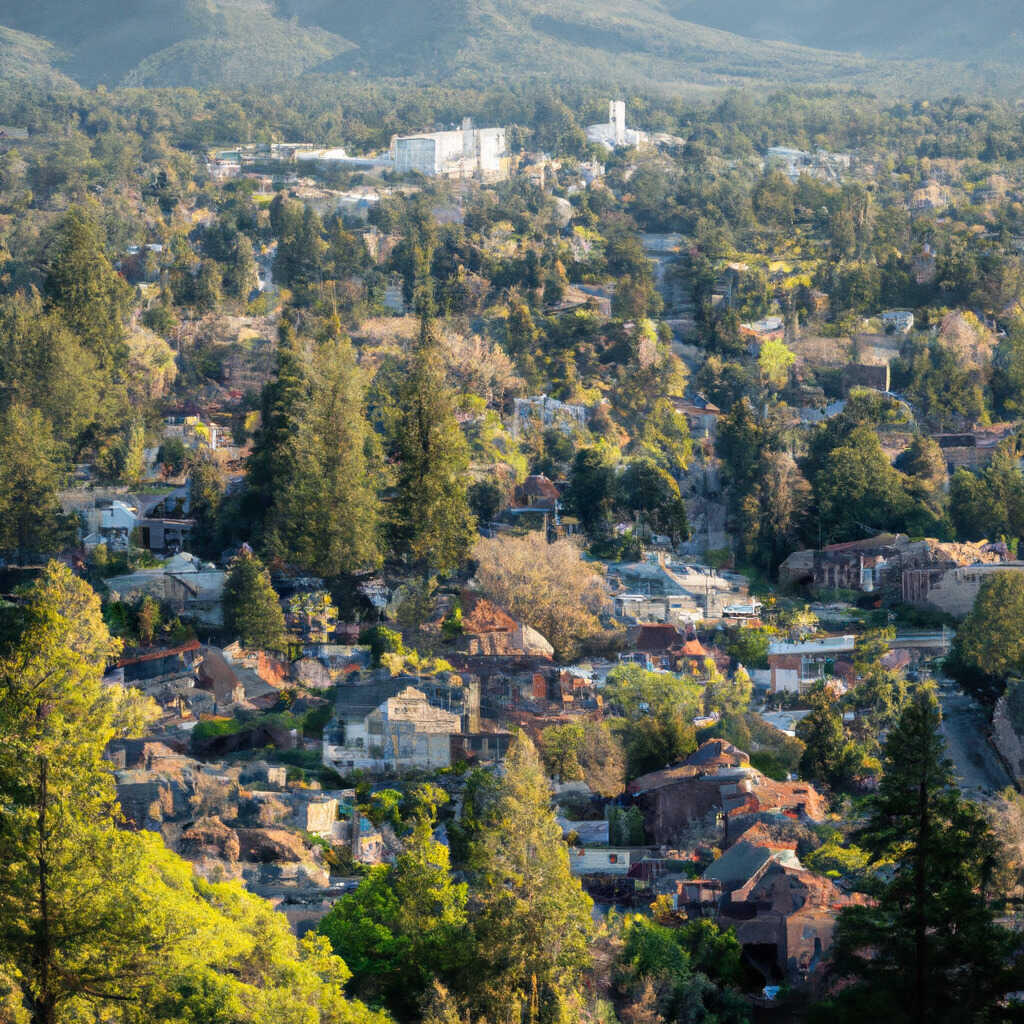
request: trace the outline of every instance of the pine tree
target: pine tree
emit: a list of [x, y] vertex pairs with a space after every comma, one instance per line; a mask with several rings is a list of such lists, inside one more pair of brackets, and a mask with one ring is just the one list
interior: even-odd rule
[[570, 872], [569, 855], [551, 806], [548, 782], [539, 757], [530, 739], [520, 734], [506, 755], [505, 772], [486, 823], [469, 857], [473, 870], [477, 954], [481, 961], [478, 977], [470, 972], [471, 1000], [489, 1020], [514, 1021], [558, 1021], [575, 993], [579, 978], [589, 961], [589, 942], [593, 932], [591, 901]]
[[325, 340], [313, 357], [310, 372], [310, 397], [290, 444], [294, 455], [289, 477], [280, 482], [274, 501], [278, 555], [328, 578], [374, 566], [380, 562], [378, 535], [380, 518], [375, 473], [367, 454], [374, 440], [364, 413], [364, 391], [352, 344], [347, 338], [336, 336]]
[[410, 359], [409, 371], [400, 388], [398, 398], [398, 417], [391, 446], [397, 466], [396, 492], [389, 511], [389, 529], [392, 549], [414, 566], [443, 573], [453, 572], [466, 558], [475, 533], [475, 520], [468, 506], [466, 472], [468, 465], [468, 446], [455, 418], [453, 395], [445, 379], [444, 367], [433, 323], [424, 318], [418, 343]]
[[451, 879], [448, 848], [432, 838], [433, 819], [428, 815], [419, 819], [411, 834], [404, 839], [404, 849], [391, 868], [377, 868], [356, 891], [339, 901], [322, 921], [318, 930], [329, 939], [335, 952], [348, 962], [353, 972], [353, 990], [367, 999], [382, 1000], [400, 1020], [416, 1020], [418, 1007], [434, 982], [456, 980], [465, 966], [467, 929], [467, 886]]
[[133, 962], [142, 955], [145, 940], [138, 921], [121, 900], [121, 889], [103, 883], [138, 866], [129, 844], [120, 841], [114, 829], [101, 824], [116, 799], [112, 775], [101, 754], [115, 730], [117, 705], [101, 684], [105, 663], [120, 649], [103, 624], [98, 597], [66, 568], [52, 562], [20, 608], [14, 643], [0, 651], [0, 873], [0, 969], [13, 968], [20, 977], [24, 1001], [34, 1024], [55, 1024], [61, 1005], [78, 996], [119, 991], [134, 978]]
[[102, 367], [108, 370], [124, 363], [128, 350], [124, 342], [124, 323], [130, 305], [131, 289], [115, 271], [106, 255], [102, 230], [94, 218], [81, 206], [73, 206], [66, 213], [48, 253], [47, 275], [44, 284], [44, 293], [53, 305], [59, 309], [68, 325], [87, 349], [93, 353]]
[[277, 492], [291, 479], [295, 464], [293, 442], [308, 403], [309, 383], [304, 357], [292, 325], [284, 319], [280, 325], [274, 378], [264, 386], [261, 398], [261, 420], [248, 461], [246, 491], [242, 505], [243, 516], [251, 527], [253, 535], [261, 549], [277, 550], [280, 543], [278, 532], [282, 526], [275, 508]]
[[995, 841], [980, 810], [959, 796], [939, 728], [941, 717], [934, 689], [925, 686], [914, 695], [892, 732], [885, 747], [884, 774], [868, 823], [858, 842], [872, 854], [872, 862], [879, 870], [870, 889], [875, 905], [845, 909], [840, 916], [834, 957], [836, 974], [852, 981], [821, 1019], [857, 1020], [885, 1019], [897, 1024], [935, 1024], [987, 1020], [1006, 992], [1020, 987], [1020, 948], [1013, 936], [996, 924], [985, 890], [995, 863]]
[[285, 627], [283, 614], [278, 597], [272, 586], [269, 574], [261, 562], [246, 546], [231, 562], [224, 588], [223, 599], [225, 628], [239, 639], [243, 647], [279, 650], [285, 641]]
[[142, 479], [145, 473], [145, 429], [141, 418], [136, 417], [129, 423], [122, 445], [121, 474], [122, 482], [130, 486], [137, 485]]
[[[115, 1021], [133, 1024], [156, 1021], [339, 1024], [389, 1024], [388, 1018], [344, 997], [349, 971], [321, 937], [294, 938], [284, 917], [268, 903], [244, 891], [239, 882], [211, 884], [165, 847], [161, 837], [120, 828], [113, 768], [102, 754], [114, 735], [139, 736], [155, 708], [132, 691], [102, 685], [105, 664], [121, 649], [106, 630], [97, 596], [64, 566], [52, 562], [19, 606], [0, 609], [0, 885], [0, 979], [22, 1005], [31, 1024], [69, 1024], [76, 1021]], [[22, 1021], [24, 1015], [4, 1016], [11, 1003], [2, 998], [0, 1017]]]
[[15, 403], [0, 418], [0, 551], [11, 553], [19, 560], [58, 550], [65, 537], [57, 501], [57, 490], [64, 476], [63, 460], [49, 424], [39, 411]]
[[214, 557], [218, 552], [219, 526], [218, 521], [225, 490], [224, 472], [209, 453], [202, 453], [191, 465], [188, 480], [190, 514], [195, 522], [190, 538], [191, 550], [202, 558]]

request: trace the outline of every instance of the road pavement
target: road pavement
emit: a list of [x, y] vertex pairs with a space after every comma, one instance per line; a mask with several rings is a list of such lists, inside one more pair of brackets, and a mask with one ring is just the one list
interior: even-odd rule
[[957, 780], [964, 795], [979, 800], [998, 792], [1012, 783], [988, 741], [989, 725], [987, 715], [973, 699], [965, 694], [950, 680], [940, 678], [938, 689], [943, 714], [942, 731], [946, 740], [948, 755], [953, 764]]

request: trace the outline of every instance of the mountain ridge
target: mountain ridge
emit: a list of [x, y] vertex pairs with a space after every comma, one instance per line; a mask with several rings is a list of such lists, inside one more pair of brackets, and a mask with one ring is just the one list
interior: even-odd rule
[[[957, 86], [980, 92], [1010, 91], [1024, 84], [1024, 41], [1005, 29], [1009, 0], [993, 0], [1000, 12], [972, 19], [969, 26], [954, 17], [956, 5], [947, 2], [928, 15], [933, 31], [910, 38], [871, 36], [872, 11], [881, 16], [881, 0], [867, 0], [854, 12], [838, 0], [779, 0], [770, 8], [744, 0], [564, 0], [555, 8], [546, 0], [393, 0], [374, 4], [353, 0], [43, 0], [28, 6], [18, 0], [0, 0], [0, 56], [5, 45], [19, 60], [4, 60], [4, 78], [9, 66], [54, 83], [68, 76], [83, 85], [237, 87], [270, 85], [312, 73], [465, 84], [490, 76], [497, 82], [533, 77], [592, 83], [611, 88], [715, 88], [749, 85], [822, 85], [883, 91], [901, 83], [922, 93], [939, 94]], [[897, 24], [925, 17], [923, 0], [901, 0]], [[978, 53], [999, 55], [1010, 64], [989, 64]], [[897, 56], [904, 42], [912, 55]]]

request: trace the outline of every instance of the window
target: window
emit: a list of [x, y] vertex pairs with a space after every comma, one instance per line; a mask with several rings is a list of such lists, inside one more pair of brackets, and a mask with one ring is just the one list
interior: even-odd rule
[[609, 854], [609, 863], [613, 863], [613, 864], [618, 862], [618, 858], [617, 854]]

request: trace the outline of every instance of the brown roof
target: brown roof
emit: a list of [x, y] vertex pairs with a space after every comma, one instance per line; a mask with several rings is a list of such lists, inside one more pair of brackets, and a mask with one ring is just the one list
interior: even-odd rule
[[464, 589], [460, 598], [463, 615], [462, 622], [463, 632], [467, 634], [478, 634], [498, 632], [514, 632], [518, 627], [518, 623], [505, 611], [478, 593]]
[[697, 639], [693, 639], [685, 642], [682, 648], [682, 654], [687, 657], [708, 657], [709, 653]]
[[723, 766], [738, 767], [749, 764], [749, 755], [723, 739], [713, 738], [704, 742], [695, 752], [685, 759], [685, 764], [696, 767]]
[[679, 645], [682, 640], [682, 636], [674, 626], [666, 624], [643, 624], [636, 628], [633, 644], [636, 650], [646, 652], [663, 652]]
[[193, 639], [185, 644], [168, 648], [158, 648], [134, 654], [121, 658], [117, 663], [117, 667], [123, 667], [128, 665], [160, 659], [199, 650], [200, 645], [198, 640]]
[[527, 477], [517, 489], [517, 493], [524, 497], [535, 497], [549, 499], [557, 501], [560, 496], [558, 489], [552, 481], [544, 475], [540, 474]]

